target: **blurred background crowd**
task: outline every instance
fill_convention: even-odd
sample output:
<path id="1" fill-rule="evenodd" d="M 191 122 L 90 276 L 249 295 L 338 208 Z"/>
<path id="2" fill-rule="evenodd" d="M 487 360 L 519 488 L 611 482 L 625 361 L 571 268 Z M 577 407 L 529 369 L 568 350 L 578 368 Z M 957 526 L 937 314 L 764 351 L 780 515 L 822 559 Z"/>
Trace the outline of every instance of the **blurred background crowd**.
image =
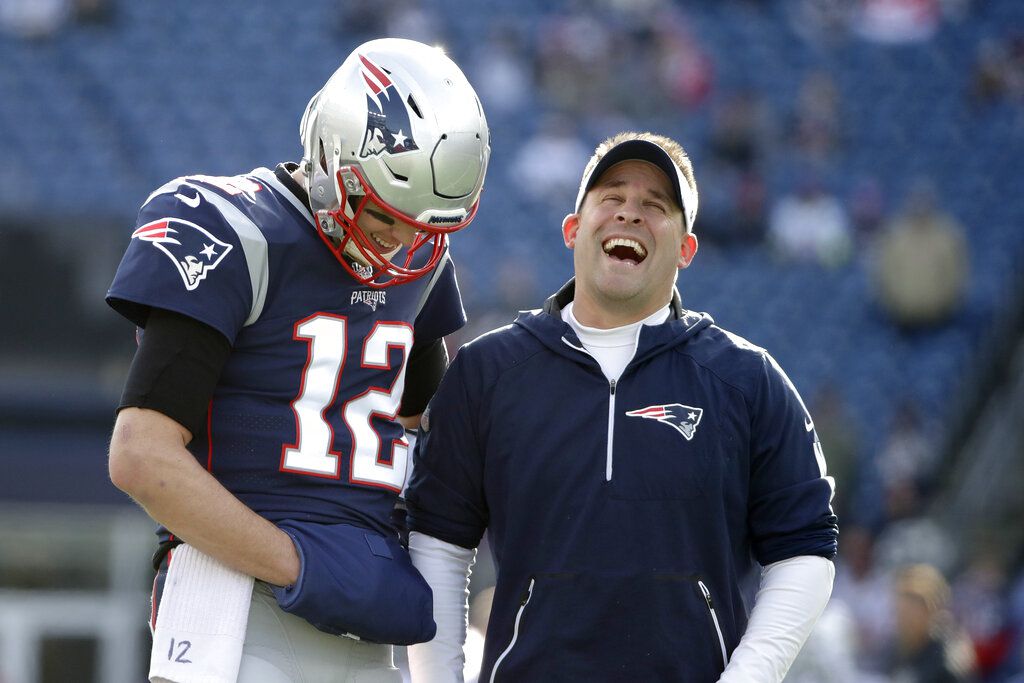
<path id="1" fill-rule="evenodd" d="M 472 5 L 451 0 L 314 0 L 300 4 L 231 1 L 166 3 L 107 0 L 0 0 L 0 578 L 0 682 L 138 680 L 147 660 L 145 597 L 152 526 L 106 479 L 105 452 L 113 411 L 134 346 L 133 330 L 102 303 L 139 206 L 151 190 L 180 174 L 232 174 L 300 157 L 297 123 L 306 101 L 354 46 L 376 36 L 406 37 L 444 46 L 476 85 L 492 128 L 493 160 L 476 222 L 452 242 L 470 322 L 456 343 L 509 321 L 517 309 L 538 307 L 572 272 L 558 228 L 573 202 L 583 166 L 599 139 L 623 129 L 654 130 L 680 139 L 693 159 L 702 202 L 696 225 L 701 253 L 678 280 L 684 303 L 770 350 L 787 370 L 811 409 L 836 486 L 841 532 L 834 598 L 788 680 L 795 682 L 1024 681 L 1024 268 L 1024 163 L 1024 3 L 1014 0 L 500 0 Z M 484 615 L 493 570 L 484 551 L 473 580 L 474 622 Z"/>

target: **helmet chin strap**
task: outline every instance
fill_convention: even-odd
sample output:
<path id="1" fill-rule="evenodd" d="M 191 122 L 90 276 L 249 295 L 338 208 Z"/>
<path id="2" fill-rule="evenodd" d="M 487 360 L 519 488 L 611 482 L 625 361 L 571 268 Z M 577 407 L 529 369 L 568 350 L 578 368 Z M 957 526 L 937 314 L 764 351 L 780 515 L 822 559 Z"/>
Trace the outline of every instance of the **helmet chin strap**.
<path id="1" fill-rule="evenodd" d="M 359 249 L 351 235 L 346 235 L 344 229 L 329 213 L 329 208 L 332 203 L 337 201 L 337 196 L 333 178 L 324 172 L 319 166 L 308 159 L 303 159 L 302 167 L 306 177 L 306 187 L 318 229 L 337 246 L 344 242 L 343 253 L 364 266 L 374 267 Z M 343 207 L 347 216 L 350 207 Z"/>

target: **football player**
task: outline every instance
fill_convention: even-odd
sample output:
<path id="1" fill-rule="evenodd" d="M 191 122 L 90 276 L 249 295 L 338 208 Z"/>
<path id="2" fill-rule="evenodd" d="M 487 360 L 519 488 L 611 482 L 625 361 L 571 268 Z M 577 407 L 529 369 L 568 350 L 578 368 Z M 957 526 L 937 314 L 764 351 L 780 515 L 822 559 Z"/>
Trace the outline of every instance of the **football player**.
<path id="1" fill-rule="evenodd" d="M 311 100 L 300 122 L 303 159 L 230 177 L 186 176 L 163 185 L 146 199 L 106 300 L 138 327 L 139 344 L 122 396 L 110 446 L 109 476 L 160 524 L 152 625 L 159 632 L 164 580 L 179 593 L 216 587 L 210 566 L 256 579 L 243 614 L 244 648 L 237 666 L 239 681 L 347 680 L 346 670 L 366 681 L 400 681 L 389 644 L 427 640 L 434 634 L 430 592 L 399 543 L 392 512 L 406 480 L 409 444 L 401 423 L 415 426 L 448 361 L 443 338 L 465 323 L 446 235 L 467 226 L 476 212 L 490 153 L 487 122 L 475 92 L 457 65 L 438 49 L 408 40 L 382 39 L 360 45 Z M 183 681 L 207 663 L 203 643 L 172 640 L 153 655 L 181 666 Z M 174 577 L 174 558 L 188 549 L 200 558 L 194 575 Z M 224 595 L 192 599 L 214 618 Z"/>

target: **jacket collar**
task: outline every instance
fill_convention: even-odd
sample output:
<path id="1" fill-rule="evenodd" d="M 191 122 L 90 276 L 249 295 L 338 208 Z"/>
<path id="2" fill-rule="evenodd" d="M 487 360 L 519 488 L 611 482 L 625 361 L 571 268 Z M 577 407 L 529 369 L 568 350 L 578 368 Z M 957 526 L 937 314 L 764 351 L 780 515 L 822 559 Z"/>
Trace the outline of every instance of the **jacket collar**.
<path id="1" fill-rule="evenodd" d="M 567 304 L 574 300 L 575 290 L 575 277 L 568 281 L 555 293 L 546 300 L 542 308 L 544 313 L 561 317 L 561 312 Z M 680 295 L 677 288 L 673 287 L 672 297 L 669 306 L 671 311 L 669 320 L 680 320 L 686 315 L 686 311 L 682 308 Z"/>

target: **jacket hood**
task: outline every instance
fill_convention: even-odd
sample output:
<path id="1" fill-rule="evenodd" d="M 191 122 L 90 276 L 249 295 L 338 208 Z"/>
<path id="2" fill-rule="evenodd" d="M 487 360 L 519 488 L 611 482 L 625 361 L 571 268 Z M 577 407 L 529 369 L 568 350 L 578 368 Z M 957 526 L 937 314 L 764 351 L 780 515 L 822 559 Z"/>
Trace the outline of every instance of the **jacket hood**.
<path id="1" fill-rule="evenodd" d="M 554 352 L 571 357 L 578 360 L 582 345 L 572 328 L 562 320 L 561 313 L 564 307 L 575 298 L 575 281 L 573 277 L 560 290 L 548 298 L 540 310 L 521 311 L 513 323 L 526 330 Z M 665 349 L 683 344 L 714 322 L 710 315 L 686 310 L 682 306 L 679 291 L 675 287 L 669 305 L 671 312 L 666 324 L 643 327 L 634 361 Z"/>

